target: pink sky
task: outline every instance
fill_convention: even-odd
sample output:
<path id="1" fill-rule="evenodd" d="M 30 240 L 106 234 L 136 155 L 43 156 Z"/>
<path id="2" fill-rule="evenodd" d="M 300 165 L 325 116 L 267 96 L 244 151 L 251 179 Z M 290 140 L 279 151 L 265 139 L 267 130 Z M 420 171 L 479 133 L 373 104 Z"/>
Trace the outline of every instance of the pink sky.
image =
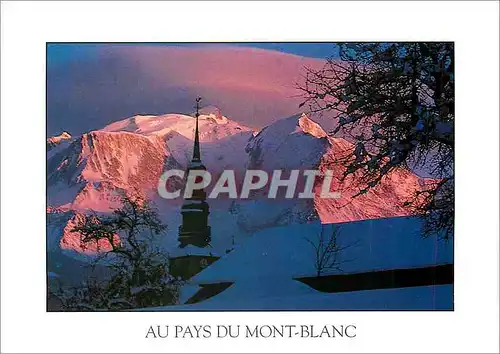
<path id="1" fill-rule="evenodd" d="M 304 67 L 320 68 L 325 61 L 276 51 L 245 47 L 233 47 L 226 45 L 217 45 L 193 47 L 127 46 L 108 45 L 90 49 L 90 54 L 84 57 L 60 63 L 48 67 L 48 134 L 52 135 L 66 129 L 73 134 L 79 134 L 92 129 L 98 129 L 111 122 L 138 114 L 186 113 L 191 112 L 195 96 L 202 96 L 204 104 L 218 106 L 224 115 L 252 127 L 260 128 L 276 120 L 299 112 L 300 92 L 294 87 L 301 79 Z"/>

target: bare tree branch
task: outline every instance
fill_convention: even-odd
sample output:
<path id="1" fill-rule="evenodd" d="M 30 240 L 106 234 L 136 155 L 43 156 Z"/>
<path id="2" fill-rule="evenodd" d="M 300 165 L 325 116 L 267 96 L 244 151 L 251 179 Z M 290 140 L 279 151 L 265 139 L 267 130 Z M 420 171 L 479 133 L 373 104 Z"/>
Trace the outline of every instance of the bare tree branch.
<path id="1" fill-rule="evenodd" d="M 338 122 L 331 134 L 340 134 L 355 144 L 354 154 L 344 156 L 342 162 L 345 167 L 344 178 L 353 174 L 360 183 L 359 190 L 354 197 L 364 194 L 381 183 L 382 179 L 397 168 L 429 168 L 434 178 L 447 180 L 432 186 L 437 190 L 419 194 L 407 202 L 414 212 L 424 216 L 427 221 L 426 234 L 445 232 L 446 239 L 453 234 L 454 210 L 453 166 L 454 162 L 454 50 L 453 43 L 422 42 L 414 43 L 401 43 L 339 43 L 339 58 L 330 58 L 321 70 L 306 68 L 304 83 L 297 85 L 303 94 L 302 106 L 306 106 L 313 113 L 331 113 Z"/>

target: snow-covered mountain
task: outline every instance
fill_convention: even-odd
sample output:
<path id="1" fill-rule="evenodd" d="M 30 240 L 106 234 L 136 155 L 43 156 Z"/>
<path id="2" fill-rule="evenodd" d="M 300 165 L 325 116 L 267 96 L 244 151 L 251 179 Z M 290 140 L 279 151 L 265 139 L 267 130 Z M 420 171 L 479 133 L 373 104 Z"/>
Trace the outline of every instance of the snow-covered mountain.
<path id="1" fill-rule="evenodd" d="M 70 141 L 72 137 L 68 132 L 64 131 L 60 135 L 47 138 L 47 151 L 51 150 L 62 143 Z"/>
<path id="2" fill-rule="evenodd" d="M 170 223 L 179 221 L 173 213 L 172 205 L 178 205 L 179 201 L 166 202 L 157 196 L 157 184 L 160 176 L 166 169 L 180 169 L 185 170 L 191 158 L 195 124 L 194 117 L 178 114 L 168 114 L 160 116 L 136 116 L 110 124 L 102 129 L 86 133 L 78 137 L 66 139 L 62 145 L 58 136 L 47 140 L 60 143 L 47 151 L 47 201 L 49 214 L 64 212 L 67 217 L 49 218 L 53 225 L 49 227 L 55 238 L 60 240 L 59 244 L 62 249 L 70 248 L 81 252 L 85 251 L 79 244 L 78 236 L 70 232 L 68 226 L 90 211 L 108 212 L 117 207 L 121 193 L 138 193 L 154 200 Z M 245 146 L 255 133 L 250 128 L 235 122 L 222 115 L 216 107 L 205 107 L 201 112 L 199 124 L 202 158 L 210 171 L 216 175 L 224 169 L 243 170 L 247 159 Z M 95 247 L 89 246 L 86 251 L 94 251 Z"/>
<path id="3" fill-rule="evenodd" d="M 275 200 L 265 199 L 249 202 L 238 202 L 240 226 L 254 232 L 271 226 L 285 225 L 291 222 L 305 222 L 318 217 L 323 223 L 333 223 L 396 216 L 408 215 L 408 211 L 403 207 L 403 203 L 417 190 L 421 189 L 424 181 L 406 169 L 401 168 L 381 180 L 381 184 L 363 195 L 353 198 L 358 191 L 356 176 L 350 176 L 343 181 L 340 180 L 345 171 L 342 161 L 354 155 L 354 145 L 344 139 L 329 137 L 321 127 L 304 114 L 283 119 L 265 128 L 249 142 L 246 149 L 249 155 L 247 169 L 261 169 L 269 171 L 276 169 L 287 171 L 312 169 L 321 171 L 320 177 L 316 179 L 314 190 L 314 199 Z M 340 192 L 341 197 L 337 199 L 327 199 L 319 197 L 326 169 L 334 172 L 330 190 Z"/>
<path id="4" fill-rule="evenodd" d="M 127 192 L 139 191 L 150 195 L 156 189 L 159 177 L 164 170 L 174 168 L 185 169 L 191 158 L 194 132 L 194 119 L 190 116 L 175 114 L 168 114 L 161 116 L 136 116 L 110 124 L 102 129 L 84 134 L 76 139 L 64 149 L 58 149 L 57 153 L 51 152 L 48 161 L 48 170 L 47 181 L 49 190 L 48 205 L 65 209 L 107 211 L 114 207 L 113 197 L 118 189 Z M 242 169 L 246 161 L 245 145 L 254 133 L 251 129 L 228 119 L 221 115 L 209 114 L 200 116 L 200 135 L 203 162 L 215 172 L 227 168 Z"/>
<path id="5" fill-rule="evenodd" d="M 229 119 L 221 114 L 216 107 L 204 107 L 199 118 L 199 134 L 202 147 L 202 159 L 207 168 L 215 171 L 227 168 L 242 168 L 246 160 L 246 154 L 243 147 L 254 134 L 252 129 Z M 160 137 L 164 142 L 173 158 L 182 166 L 186 166 L 191 159 L 195 122 L 192 116 L 177 114 L 167 114 L 160 116 L 136 116 L 110 124 L 101 130 L 105 132 L 119 132 L 126 131 L 148 137 Z"/>
<path id="6" fill-rule="evenodd" d="M 65 149 L 59 151 L 48 160 L 48 170 L 47 181 L 49 206 L 61 208 L 68 210 L 83 210 L 92 209 L 98 211 L 108 211 L 115 206 L 116 192 L 120 190 L 129 192 L 137 190 L 146 193 L 154 188 L 165 166 L 173 167 L 178 165 L 174 160 L 160 137 L 153 136 L 149 137 L 127 132 L 117 132 L 95 131 L 83 135 L 78 138 Z"/>
<path id="7" fill-rule="evenodd" d="M 318 218 L 323 222 L 341 222 L 393 216 L 408 215 L 401 202 L 421 186 L 419 178 L 407 170 L 401 169 L 386 177 L 378 187 L 364 195 L 354 199 L 356 178 L 351 178 L 341 183 L 340 178 L 344 171 L 339 159 L 353 153 L 353 145 L 343 139 L 329 137 L 321 126 L 303 114 L 282 119 L 257 132 L 222 115 L 216 107 L 207 107 L 201 111 L 199 124 L 202 162 L 215 177 L 225 169 L 234 169 L 239 177 L 246 169 L 283 170 L 285 178 L 287 171 L 313 169 L 335 171 L 331 191 L 341 191 L 341 199 L 322 199 L 319 195 L 323 178 L 318 178 L 314 188 L 315 199 L 271 199 L 262 198 L 267 191 L 256 192 L 250 200 L 212 200 L 210 220 L 215 246 L 223 250 L 240 237 L 266 228 L 293 223 L 304 223 Z M 50 218 L 50 245 L 82 252 L 94 249 L 80 247 L 78 236 L 70 232 L 68 226 L 92 210 L 107 213 L 118 206 L 120 193 L 138 193 L 152 199 L 158 205 L 162 217 L 170 227 L 164 243 L 170 248 L 175 247 L 177 225 L 180 221 L 179 201 L 167 201 L 158 197 L 156 188 L 160 175 L 167 169 L 186 169 L 192 153 L 195 121 L 191 116 L 179 114 L 168 114 L 159 116 L 136 116 L 115 122 L 99 130 L 66 140 L 47 152 L 48 213 L 64 213 L 64 217 Z M 298 193 L 303 183 L 302 179 L 297 188 Z"/>

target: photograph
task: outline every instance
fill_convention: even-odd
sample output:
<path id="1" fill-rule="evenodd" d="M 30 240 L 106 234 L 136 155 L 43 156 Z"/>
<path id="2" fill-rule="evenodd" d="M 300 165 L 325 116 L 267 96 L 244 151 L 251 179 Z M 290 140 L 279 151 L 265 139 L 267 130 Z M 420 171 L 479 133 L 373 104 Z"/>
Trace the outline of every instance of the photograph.
<path id="1" fill-rule="evenodd" d="M 264 42 L 47 42 L 45 79 L 46 137 L 46 312 L 310 311 L 454 311 L 455 149 L 455 43 L 451 41 L 334 42 L 274 41 Z"/>
<path id="2" fill-rule="evenodd" d="M 499 353 L 500 313 L 500 118 L 500 2 L 496 1 L 82 1 L 1 1 L 1 92 L 0 353 Z"/>

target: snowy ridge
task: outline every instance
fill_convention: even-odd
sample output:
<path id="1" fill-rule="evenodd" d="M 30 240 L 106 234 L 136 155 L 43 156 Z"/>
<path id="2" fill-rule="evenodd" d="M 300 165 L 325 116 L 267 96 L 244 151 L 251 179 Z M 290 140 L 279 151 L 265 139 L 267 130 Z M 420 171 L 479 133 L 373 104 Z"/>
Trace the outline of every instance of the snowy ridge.
<path id="1" fill-rule="evenodd" d="M 47 145 L 50 146 L 48 145 L 54 146 L 65 140 L 70 140 L 72 137 L 68 132 L 64 131 L 64 132 L 57 136 L 55 136 L 47 138 Z"/>
<path id="2" fill-rule="evenodd" d="M 120 121 L 108 125 L 100 130 L 109 132 L 126 131 L 148 136 L 153 135 L 164 136 L 173 131 L 189 139 L 193 139 L 195 119 L 191 116 L 180 114 L 164 114 L 166 115 L 154 116 L 149 115 L 143 116 L 136 116 Z M 230 120 L 226 117 L 219 114 L 212 113 L 206 114 L 201 113 L 199 117 L 200 142 L 211 142 L 245 131 L 252 131 L 252 129 L 243 125 Z M 201 112 L 206 111 L 202 108 Z"/>
<path id="3" fill-rule="evenodd" d="M 327 134 L 320 125 L 310 119 L 307 115 L 303 113 L 299 119 L 297 126 L 301 129 L 296 129 L 298 130 L 311 135 L 318 138 L 322 138 L 327 136 Z"/>
<path id="4" fill-rule="evenodd" d="M 325 133 L 318 124 L 309 119 L 306 115 L 296 115 L 288 118 L 282 119 L 264 128 L 247 144 L 246 149 L 249 155 L 249 159 L 247 165 L 247 169 L 261 169 L 265 170 L 286 169 L 312 169 L 314 165 L 324 153 L 328 145 L 328 141 Z"/>
<path id="5" fill-rule="evenodd" d="M 328 138 L 331 147 L 321 158 L 317 168 L 324 173 L 325 170 L 333 171 L 334 178 L 331 185 L 331 191 L 338 191 L 342 194 L 340 199 L 324 199 L 319 197 L 322 182 L 318 181 L 315 187 L 315 208 L 321 220 L 326 223 L 339 222 L 409 215 L 409 209 L 403 206 L 405 201 L 409 200 L 415 191 L 422 190 L 426 182 L 413 173 L 403 168 L 399 168 L 382 179 L 380 184 L 371 189 L 366 193 L 353 198 L 359 191 L 359 174 L 350 175 L 342 181 L 345 170 L 342 162 L 354 155 L 354 145 L 342 138 Z"/>
<path id="6" fill-rule="evenodd" d="M 302 171 L 308 169 L 320 170 L 321 174 L 316 180 L 314 190 L 315 200 L 265 200 L 266 190 L 253 196 L 259 201 L 237 201 L 237 207 L 239 211 L 238 220 L 241 227 L 253 232 L 273 226 L 287 225 L 294 222 L 303 223 L 318 218 L 324 223 L 343 222 L 386 217 L 409 215 L 409 210 L 402 205 L 414 192 L 423 188 L 421 179 L 406 169 L 400 168 L 384 178 L 380 184 L 364 195 L 353 198 L 359 191 L 358 184 L 359 175 L 350 176 L 343 181 L 342 178 L 345 171 L 344 160 L 354 156 L 354 145 L 344 139 L 329 137 L 318 124 L 303 114 L 283 119 L 265 128 L 248 143 L 246 148 L 249 158 L 246 167 L 250 169 L 263 169 L 269 172 L 277 168 L 287 171 L 297 169 Z M 334 177 L 329 191 L 341 193 L 341 199 L 324 199 L 320 195 L 326 169 L 332 171 Z M 304 180 L 299 177 L 298 192 L 304 186 Z"/>
<path id="7" fill-rule="evenodd" d="M 241 169 L 247 158 L 243 147 L 254 134 L 252 129 L 229 119 L 221 114 L 216 107 L 207 107 L 202 109 L 199 119 L 199 130 L 203 162 L 210 169 L 218 170 L 229 168 Z M 135 116 L 106 126 L 101 130 L 106 132 L 125 131 L 147 136 L 155 136 L 163 138 L 174 159 L 185 168 L 191 159 L 192 147 L 194 137 L 195 119 L 191 116 L 179 114 L 167 114 L 159 116 Z"/>
<path id="8" fill-rule="evenodd" d="M 199 122 L 202 160 L 215 181 L 224 169 L 235 169 L 238 182 L 246 169 L 283 170 L 283 179 L 292 170 L 318 169 L 323 173 L 328 169 L 335 173 L 330 190 L 342 192 L 342 199 L 323 199 L 318 196 L 323 177 L 318 178 L 314 188 L 315 198 L 283 200 L 279 191 L 277 200 L 266 199 L 266 189 L 252 195 L 252 199 L 231 201 L 225 200 L 211 201 L 210 223 L 214 234 L 214 252 L 224 253 L 232 244 L 256 232 L 269 228 L 297 223 L 306 223 L 318 219 L 325 223 L 350 221 L 408 215 L 401 202 L 421 187 L 419 178 L 409 171 L 401 169 L 386 177 L 380 185 L 366 194 L 354 199 L 356 180 L 354 176 L 341 183 L 340 178 L 345 170 L 339 159 L 353 154 L 353 145 L 343 139 L 329 137 L 321 127 L 304 113 L 276 121 L 256 134 L 252 129 L 224 117 L 216 107 L 202 108 Z M 91 211 L 109 212 L 118 206 L 119 193 L 140 193 L 154 200 L 169 228 L 164 243 L 170 249 L 175 248 L 176 230 L 179 223 L 179 201 L 167 201 L 158 197 L 156 189 L 159 177 L 167 169 L 185 169 L 191 159 L 195 121 L 193 117 L 180 114 L 166 114 L 159 116 L 136 116 L 113 123 L 103 128 L 63 142 L 47 154 L 47 170 L 48 205 L 51 209 L 84 213 Z M 304 180 L 300 177 L 297 192 L 302 191 Z"/>
<path id="9" fill-rule="evenodd" d="M 296 278 L 316 275 L 314 249 L 310 242 L 317 242 L 317 238 L 323 227 L 328 234 L 335 226 L 339 231 L 339 245 L 343 249 L 338 255 L 339 269 L 326 270 L 323 274 L 347 274 L 392 269 L 416 268 L 453 263 L 453 243 L 439 242 L 436 237 L 421 238 L 422 219 L 413 217 L 404 217 L 361 221 L 326 225 L 322 225 L 318 222 L 267 229 L 254 235 L 239 245 L 232 251 L 192 278 L 189 282 L 182 300 L 186 300 L 204 285 L 225 282 L 233 282 L 231 286 L 223 292 L 201 302 L 189 305 L 161 307 L 147 310 L 160 311 L 193 310 L 264 310 L 268 309 L 297 310 L 362 310 L 413 309 L 448 310 L 453 308 L 453 285 L 423 286 L 408 288 L 359 291 L 340 293 L 322 293 L 294 279 Z"/>
<path id="10" fill-rule="evenodd" d="M 113 203 L 113 197 L 119 191 L 139 191 L 147 193 L 156 188 L 157 182 L 165 166 L 177 166 L 175 160 L 171 157 L 162 140 L 157 137 L 146 137 L 141 135 L 125 132 L 107 132 L 95 131 L 83 135 L 64 150 L 60 151 L 49 159 L 47 182 L 49 192 L 48 199 L 48 205 L 56 207 L 66 205 L 69 209 L 80 210 L 91 209 L 101 211 L 108 211 L 117 205 Z"/>
<path id="11" fill-rule="evenodd" d="M 64 132 L 60 134 L 60 135 L 47 138 L 46 147 L 47 154 L 47 158 L 49 158 L 62 149 L 68 146 L 71 142 L 73 138 L 72 137 L 68 132 Z"/>

